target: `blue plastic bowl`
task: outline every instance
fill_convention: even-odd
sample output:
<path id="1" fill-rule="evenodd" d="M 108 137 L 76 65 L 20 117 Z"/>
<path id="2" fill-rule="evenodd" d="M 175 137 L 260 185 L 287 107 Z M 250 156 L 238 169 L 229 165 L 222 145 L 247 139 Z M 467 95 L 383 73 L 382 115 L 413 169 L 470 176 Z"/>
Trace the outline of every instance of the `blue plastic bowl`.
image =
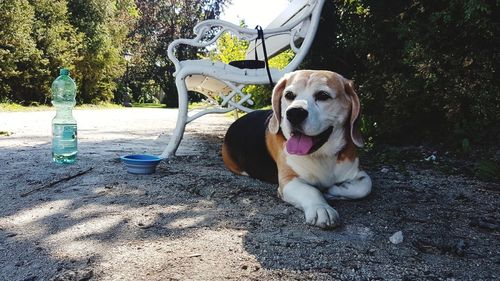
<path id="1" fill-rule="evenodd" d="M 157 156 L 140 154 L 135 154 L 131 155 L 121 156 L 121 160 L 124 164 L 128 172 L 134 174 L 151 174 L 155 172 L 156 167 L 162 158 Z"/>

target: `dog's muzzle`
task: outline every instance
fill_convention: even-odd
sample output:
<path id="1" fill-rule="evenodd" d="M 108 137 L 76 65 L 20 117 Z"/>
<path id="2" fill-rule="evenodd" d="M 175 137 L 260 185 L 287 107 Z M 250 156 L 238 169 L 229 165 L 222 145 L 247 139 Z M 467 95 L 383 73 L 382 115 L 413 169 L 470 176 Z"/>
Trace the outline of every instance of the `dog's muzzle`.
<path id="1" fill-rule="evenodd" d="M 290 124 L 292 128 L 289 138 L 286 143 L 286 148 L 289 154 L 300 155 L 305 155 L 310 154 L 314 152 L 322 146 L 328 139 L 333 130 L 333 126 L 328 128 L 318 135 L 312 136 L 307 135 L 303 132 L 302 125 L 308 116 L 309 115 L 307 110 L 301 107 L 294 107 L 286 110 L 286 117 Z"/>
<path id="2" fill-rule="evenodd" d="M 286 149 L 289 154 L 298 155 L 305 155 L 310 154 L 318 150 L 321 146 L 327 142 L 330 136 L 333 131 L 333 126 L 330 126 L 324 131 L 318 135 L 312 136 L 306 135 L 299 131 L 292 131 L 289 138 L 286 143 Z"/>
<path id="3" fill-rule="evenodd" d="M 308 111 L 302 108 L 290 108 L 292 109 L 288 109 L 286 113 L 287 120 L 289 121 L 292 126 L 296 127 L 302 123 L 308 116 Z"/>

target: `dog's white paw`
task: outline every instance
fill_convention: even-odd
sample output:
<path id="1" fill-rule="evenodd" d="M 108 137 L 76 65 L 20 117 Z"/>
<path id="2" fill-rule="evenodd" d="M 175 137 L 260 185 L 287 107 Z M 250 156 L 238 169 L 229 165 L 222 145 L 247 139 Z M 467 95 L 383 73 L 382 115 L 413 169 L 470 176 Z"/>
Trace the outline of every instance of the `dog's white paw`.
<path id="1" fill-rule="evenodd" d="M 337 226 L 339 223 L 339 215 L 337 211 L 329 205 L 325 204 L 317 204 L 304 208 L 306 223 L 312 225 L 317 226 L 323 228 L 329 228 Z"/>

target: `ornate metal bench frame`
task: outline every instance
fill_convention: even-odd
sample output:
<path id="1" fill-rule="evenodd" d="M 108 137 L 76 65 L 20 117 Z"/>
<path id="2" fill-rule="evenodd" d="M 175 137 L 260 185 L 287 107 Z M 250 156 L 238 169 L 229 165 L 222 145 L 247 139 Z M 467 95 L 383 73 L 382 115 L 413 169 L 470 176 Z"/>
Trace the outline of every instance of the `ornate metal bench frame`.
<path id="1" fill-rule="evenodd" d="M 174 73 L 179 101 L 178 117 L 175 128 L 168 145 L 161 155 L 166 158 L 174 156 L 183 136 L 187 124 L 192 121 L 204 115 L 211 113 L 225 113 L 237 109 L 247 112 L 253 111 L 245 105 L 253 105 L 250 94 L 243 93 L 242 89 L 248 85 L 269 84 L 269 79 L 265 69 L 241 69 L 218 61 L 202 60 L 189 60 L 179 61 L 175 55 L 175 48 L 182 44 L 200 48 L 211 46 L 227 31 L 241 40 L 249 41 L 249 47 L 247 51 L 247 58 L 253 59 L 256 47 L 259 57 L 263 57 L 262 45 L 254 43 L 257 36 L 257 30 L 242 27 L 220 20 L 205 20 L 194 27 L 195 38 L 189 39 L 177 39 L 168 46 L 168 57 L 173 63 L 176 69 Z M 282 70 L 271 68 L 270 70 L 273 82 L 277 82 L 284 74 L 295 70 L 304 59 L 313 41 L 319 22 L 324 0 L 294 0 L 264 31 L 264 38 L 269 58 L 289 49 L 295 53 L 294 57 L 286 67 Z M 190 115 L 188 109 L 188 90 L 198 92 L 206 96 L 213 106 L 202 111 Z M 219 103 L 217 97 L 221 98 Z"/>

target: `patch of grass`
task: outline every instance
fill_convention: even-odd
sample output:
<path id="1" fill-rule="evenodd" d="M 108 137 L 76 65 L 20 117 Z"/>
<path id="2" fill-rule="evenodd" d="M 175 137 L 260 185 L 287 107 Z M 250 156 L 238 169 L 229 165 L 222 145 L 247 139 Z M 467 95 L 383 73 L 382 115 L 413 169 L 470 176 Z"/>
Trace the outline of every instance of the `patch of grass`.
<path id="1" fill-rule="evenodd" d="M 50 110 L 51 107 L 44 105 L 40 105 L 24 106 L 19 104 L 13 103 L 0 103 L 0 111 L 6 112 L 33 111 L 43 111 Z"/>
<path id="2" fill-rule="evenodd" d="M 202 102 L 195 102 L 189 103 L 188 108 L 190 110 L 200 109 L 201 110 L 208 108 L 211 108 L 213 105 L 205 101 L 200 101 Z M 224 116 L 231 118 L 234 118 L 235 114 L 234 110 L 229 112 L 225 113 L 224 112 Z M 239 112 L 238 115 L 240 117 L 242 116 L 242 112 Z"/>
<path id="3" fill-rule="evenodd" d="M 205 108 L 210 106 L 211 105 L 207 102 L 202 101 L 200 102 L 195 102 L 189 103 L 188 108 L 188 109 L 193 110 L 191 109 Z"/>
<path id="4" fill-rule="evenodd" d="M 0 103 L 0 111 L 7 112 L 22 112 L 43 111 L 47 111 L 54 110 L 53 106 L 46 105 L 42 105 L 32 104 L 29 106 L 24 106 L 19 104 L 13 103 Z M 74 108 L 79 109 L 106 109 L 123 108 L 123 106 L 117 104 L 109 103 L 102 103 L 98 104 L 86 104 L 78 105 Z"/>
<path id="5" fill-rule="evenodd" d="M 0 131 L 0 136 L 7 136 L 7 137 L 12 135 L 13 133 L 12 132 L 4 131 Z"/>
<path id="6" fill-rule="evenodd" d="M 496 162 L 489 160 L 481 160 L 476 163 L 475 168 L 475 173 L 477 177 L 483 180 L 500 180 L 500 164 Z"/>
<path id="7" fill-rule="evenodd" d="M 198 109 L 202 109 L 207 108 L 211 106 L 208 102 L 200 101 L 202 102 L 194 102 L 189 104 L 188 108 L 189 110 Z M 225 116 L 232 119 L 236 119 L 235 111 L 231 111 L 223 114 Z M 272 109 L 271 105 L 270 105 L 259 108 L 254 108 L 254 110 L 268 110 Z M 247 113 L 240 110 L 238 110 L 237 114 L 237 118 L 240 118 L 247 114 Z"/>
<path id="8" fill-rule="evenodd" d="M 166 106 L 165 104 L 151 103 L 132 103 L 133 107 L 142 108 L 166 108 Z"/>
<path id="9" fill-rule="evenodd" d="M 77 109 L 116 109 L 123 108 L 123 106 L 118 104 L 110 103 L 101 103 L 97 104 L 84 104 L 78 105 L 74 108 Z"/>
<path id="10" fill-rule="evenodd" d="M 225 114 L 228 117 L 237 119 L 242 117 L 246 115 L 247 113 L 243 111 L 239 110 L 238 111 L 237 115 L 235 115 L 235 111 L 231 111 Z M 269 110 L 271 109 L 271 105 L 260 108 L 254 109 L 255 110 Z"/>

